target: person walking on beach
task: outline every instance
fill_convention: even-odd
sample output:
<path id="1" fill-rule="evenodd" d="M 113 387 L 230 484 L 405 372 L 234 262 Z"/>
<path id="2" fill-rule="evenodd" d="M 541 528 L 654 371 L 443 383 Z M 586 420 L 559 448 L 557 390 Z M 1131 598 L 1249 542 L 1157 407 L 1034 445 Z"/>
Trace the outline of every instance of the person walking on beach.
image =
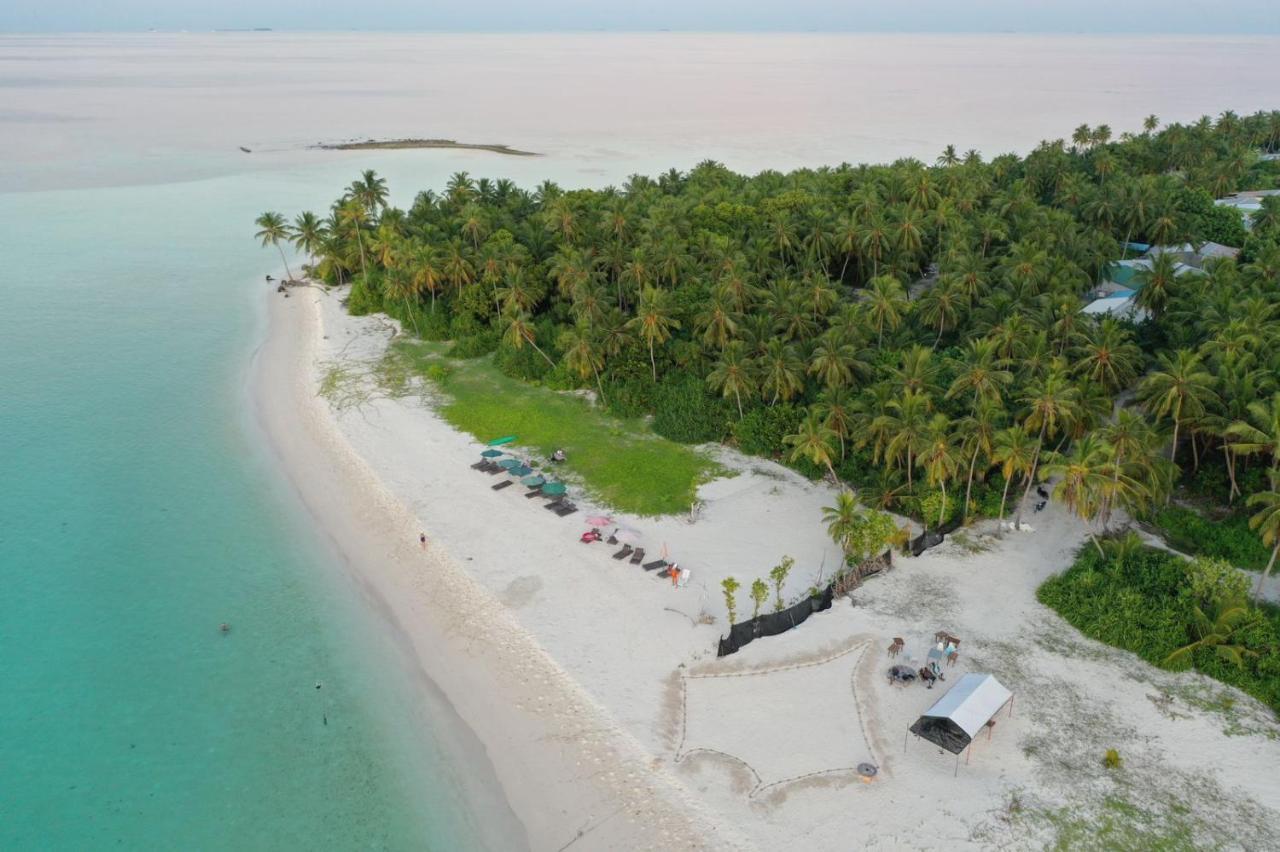
<path id="1" fill-rule="evenodd" d="M 672 586 L 677 587 L 680 575 L 680 569 L 677 563 L 671 562 L 668 568 L 668 572 L 672 582 Z"/>
<path id="2" fill-rule="evenodd" d="M 419 539 L 420 546 L 422 550 L 426 551 L 428 541 L 425 532 L 420 532 Z"/>

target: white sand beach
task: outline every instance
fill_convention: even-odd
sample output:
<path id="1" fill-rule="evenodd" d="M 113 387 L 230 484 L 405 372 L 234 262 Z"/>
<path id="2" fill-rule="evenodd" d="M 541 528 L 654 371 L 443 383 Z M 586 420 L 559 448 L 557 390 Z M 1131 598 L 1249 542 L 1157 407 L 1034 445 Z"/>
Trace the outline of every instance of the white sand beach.
<path id="1" fill-rule="evenodd" d="M 1167 673 L 1084 637 L 1035 600 L 1035 588 L 1068 564 L 1086 536 L 1082 524 L 1052 504 L 1019 533 L 973 528 L 917 559 L 897 557 L 894 568 L 791 632 L 758 641 L 718 661 L 715 641 L 728 627 L 718 581 L 731 574 L 748 584 L 788 554 L 797 561 L 784 593 L 791 600 L 829 576 L 840 558 L 820 521 L 834 493 L 775 464 L 717 449 L 718 459 L 738 474 L 703 486 L 698 517 L 613 518 L 638 532 L 650 555 L 666 550 L 692 573 L 688 586 L 676 587 L 635 565 L 610 558 L 612 546 L 577 542 L 594 507 L 561 519 L 470 468 L 481 446 L 434 415 L 428 394 L 391 398 L 375 394 L 338 408 L 317 393 L 332 364 L 365 370 L 381 356 L 397 327 L 384 317 L 349 318 L 336 291 L 296 287 L 287 299 L 271 293 L 269 336 L 259 356 L 255 391 L 262 422 L 289 476 L 362 585 L 482 744 L 532 849 L 907 848 L 1034 848 L 1084 826 L 1101 830 L 1119 809 L 1151 836 L 1182 831 L 1195 844 L 1212 825 L 1229 848 L 1264 848 L 1280 826 L 1280 726 L 1264 706 L 1203 676 Z M 1014 704 L 960 761 L 905 731 L 964 672 L 991 672 L 1015 694 Z M 905 638 L 903 657 L 919 664 L 939 629 L 961 638 L 959 659 L 936 688 L 888 685 L 886 648 L 893 636 Z M 1118 748 L 1125 760 L 1121 773 L 1102 767 L 1105 749 Z M 851 768 L 864 761 L 879 768 L 867 784 Z M 417 542 L 419 530 L 431 537 L 425 553 Z"/>

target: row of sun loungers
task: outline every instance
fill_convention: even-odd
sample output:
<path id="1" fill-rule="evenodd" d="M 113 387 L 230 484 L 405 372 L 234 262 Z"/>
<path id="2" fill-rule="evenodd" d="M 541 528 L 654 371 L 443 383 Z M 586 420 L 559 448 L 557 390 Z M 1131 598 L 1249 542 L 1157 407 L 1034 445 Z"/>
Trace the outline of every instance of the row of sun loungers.
<path id="1" fill-rule="evenodd" d="M 527 489 L 524 496 L 529 499 L 540 497 L 549 500 L 545 507 L 560 517 L 565 517 L 578 511 L 578 507 L 567 499 L 565 494 L 554 495 L 544 494 L 542 484 Z M 472 469 L 492 475 L 507 472 L 506 468 L 488 459 L 483 459 L 479 462 L 469 465 Z M 503 490 L 517 484 L 515 479 L 499 481 L 492 486 L 492 490 L 498 491 Z"/>

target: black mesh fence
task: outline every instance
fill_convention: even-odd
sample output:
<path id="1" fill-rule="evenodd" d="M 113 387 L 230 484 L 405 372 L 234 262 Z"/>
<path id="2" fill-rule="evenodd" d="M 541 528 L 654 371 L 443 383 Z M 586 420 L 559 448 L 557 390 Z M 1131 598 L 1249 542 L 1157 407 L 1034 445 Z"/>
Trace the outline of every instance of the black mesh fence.
<path id="1" fill-rule="evenodd" d="M 946 535 L 961 527 L 961 520 L 952 520 L 938 529 L 927 529 L 919 536 L 909 542 L 909 548 L 912 556 L 918 556 L 926 550 L 939 544 L 944 540 Z"/>
<path id="2" fill-rule="evenodd" d="M 731 628 L 728 636 L 720 638 L 717 657 L 721 657 L 734 653 L 757 637 L 777 635 L 792 629 L 805 621 L 811 614 L 831 608 L 834 596 L 833 585 L 829 585 L 820 593 L 805 599 L 787 609 L 778 612 L 763 614 L 749 620 L 735 624 Z"/>

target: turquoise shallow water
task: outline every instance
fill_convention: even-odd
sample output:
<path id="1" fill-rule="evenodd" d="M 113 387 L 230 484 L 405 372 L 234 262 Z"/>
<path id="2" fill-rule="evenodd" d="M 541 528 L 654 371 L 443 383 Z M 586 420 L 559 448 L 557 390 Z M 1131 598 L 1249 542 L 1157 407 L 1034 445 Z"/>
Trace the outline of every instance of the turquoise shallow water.
<path id="1" fill-rule="evenodd" d="M 339 186 L 336 176 L 279 174 L 138 187 L 0 195 L 3 306 L 0 318 L 0 432 L 4 446 L 0 517 L 0 848 L 472 848 L 476 841 L 474 806 L 456 793 L 449 764 L 395 662 L 398 651 L 374 630 L 275 478 L 245 414 L 244 374 L 260 327 L 260 275 L 276 265 L 248 239 L 263 197 L 285 204 L 325 198 Z"/>

